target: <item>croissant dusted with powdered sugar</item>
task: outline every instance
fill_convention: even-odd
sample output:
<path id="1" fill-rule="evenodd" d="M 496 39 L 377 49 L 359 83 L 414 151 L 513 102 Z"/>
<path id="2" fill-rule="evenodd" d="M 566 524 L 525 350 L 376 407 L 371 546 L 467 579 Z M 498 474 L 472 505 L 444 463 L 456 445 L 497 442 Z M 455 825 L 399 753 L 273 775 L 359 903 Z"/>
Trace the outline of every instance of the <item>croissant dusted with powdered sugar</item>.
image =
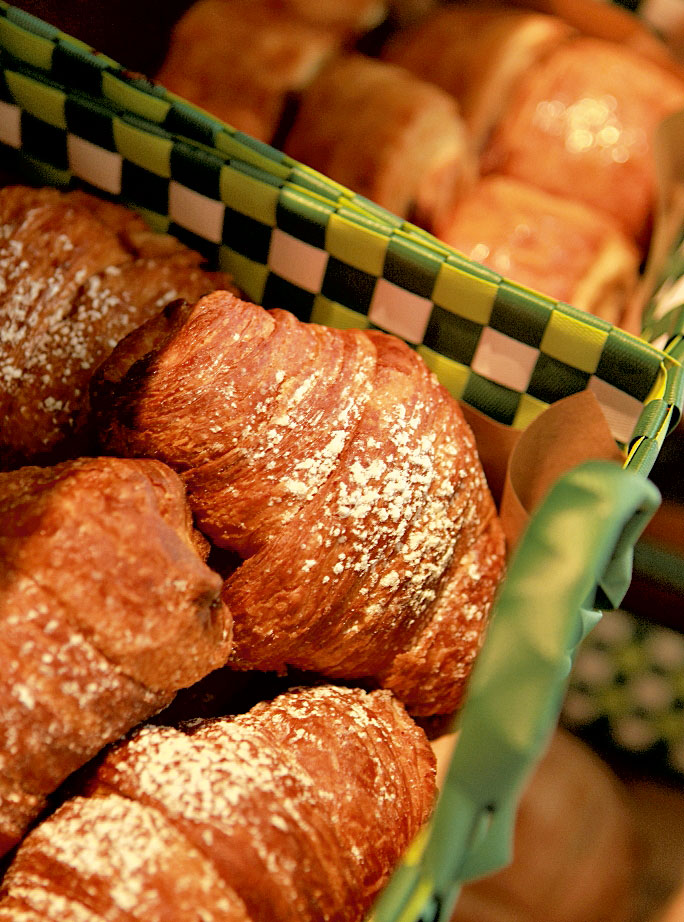
<path id="1" fill-rule="evenodd" d="M 3 882 L 0 920 L 67 918 L 92 922 L 187 922 L 189 918 L 213 922 L 356 922 L 362 918 L 409 843 L 429 817 L 435 796 L 435 758 L 424 734 L 388 692 L 322 686 L 291 691 L 234 718 L 192 722 L 178 729 L 147 726 L 108 753 L 88 787 L 89 795 L 73 798 L 30 834 L 20 848 Z"/>
<path id="2" fill-rule="evenodd" d="M 105 202 L 79 190 L 63 193 L 54 189 L 11 186 L 0 189 L 0 463 L 2 471 L 32 462 L 51 463 L 91 452 L 84 434 L 88 386 L 93 371 L 121 338 L 176 297 L 195 299 L 216 288 L 230 285 L 226 275 L 204 271 L 200 256 L 169 236 L 153 233 L 136 214 L 123 206 Z"/>
<path id="3" fill-rule="evenodd" d="M 265 309 L 217 291 L 193 305 L 176 304 L 124 340 L 96 375 L 91 396 L 102 443 L 108 453 L 159 458 L 180 472 L 199 528 L 218 546 L 238 554 L 240 564 L 226 574 L 222 595 L 234 618 L 234 648 L 231 661 L 235 668 L 284 671 L 290 666 L 340 678 L 369 679 L 395 691 L 414 714 L 446 713 L 459 704 L 471 664 L 481 644 L 487 613 L 503 566 L 504 539 L 471 435 L 458 406 L 412 349 L 396 338 L 377 331 L 338 330 L 302 323 L 286 311 Z"/>
<path id="4" fill-rule="evenodd" d="M 69 461 L 51 468 L 26 467 L 0 476 L 0 702 L 0 855 L 15 844 L 45 805 L 45 797 L 104 746 L 168 704 L 179 689 L 194 683 L 226 660 L 230 647 L 230 622 L 219 597 L 221 579 L 205 565 L 206 541 L 193 529 L 181 482 L 175 473 L 158 461 L 104 458 Z"/>

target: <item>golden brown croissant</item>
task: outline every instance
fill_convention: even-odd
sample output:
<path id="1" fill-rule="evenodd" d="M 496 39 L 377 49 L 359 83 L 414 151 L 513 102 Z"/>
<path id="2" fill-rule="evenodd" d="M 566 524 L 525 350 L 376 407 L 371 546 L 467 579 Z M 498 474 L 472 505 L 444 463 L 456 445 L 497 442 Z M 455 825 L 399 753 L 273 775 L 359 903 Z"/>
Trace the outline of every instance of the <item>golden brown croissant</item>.
<path id="1" fill-rule="evenodd" d="M 619 324 L 636 285 L 640 260 L 638 250 L 610 217 L 578 202 L 547 193 L 533 186 L 505 176 L 491 175 L 482 178 L 457 207 L 451 219 L 438 230 L 439 237 L 469 257 L 528 287 L 592 313 L 614 324 Z"/>
<path id="2" fill-rule="evenodd" d="M 510 103 L 483 153 L 482 172 L 505 173 L 553 193 L 573 198 L 611 215 L 622 227 L 627 236 L 643 247 L 648 242 L 656 196 L 656 168 L 654 150 L 655 131 L 664 118 L 684 107 L 684 80 L 627 48 L 599 39 L 579 37 L 561 44 L 546 59 L 529 68 L 517 84 Z"/>
<path id="3" fill-rule="evenodd" d="M 358 54 L 339 55 L 324 68 L 303 93 L 293 125 L 284 142 L 285 152 L 402 217 L 408 217 L 431 230 L 449 212 L 464 190 L 474 182 L 477 166 L 456 104 L 451 96 L 438 87 L 416 78 L 402 68 Z"/>
<path id="4" fill-rule="evenodd" d="M 89 787 L 90 795 L 71 799 L 26 838 L 5 877 L 0 902 L 0 921 L 19 918 L 67 918 L 92 922 L 186 922 L 189 918 L 215 922 L 359 922 L 411 840 L 430 816 L 435 794 L 434 758 L 424 734 L 389 693 L 323 686 L 292 691 L 235 718 L 195 722 L 182 728 L 146 727 L 107 754 Z"/>
<path id="5" fill-rule="evenodd" d="M 239 668 L 283 671 L 289 666 L 345 678 L 368 678 L 394 690 L 414 713 L 448 712 L 459 703 L 470 666 L 480 645 L 486 616 L 503 565 L 504 541 L 471 434 L 456 403 L 429 372 L 418 355 L 400 340 L 380 332 L 330 329 L 300 322 L 283 310 L 268 311 L 218 291 L 191 306 L 175 305 L 128 337 L 102 367 L 92 390 L 102 442 L 107 452 L 159 458 L 181 472 L 198 525 L 216 545 L 236 552 L 243 561 L 226 578 L 222 596 L 234 616 L 235 644 L 232 663 Z"/>
<path id="6" fill-rule="evenodd" d="M 404 67 L 421 78 L 441 87 L 455 97 L 475 148 L 479 151 L 507 106 L 511 93 L 517 82 L 530 66 L 543 58 L 574 32 L 561 18 L 529 10 L 518 10 L 498 4 L 476 3 L 471 4 L 449 3 L 436 8 L 410 28 L 399 30 L 381 51 L 384 59 Z"/>
<path id="7" fill-rule="evenodd" d="M 156 77 L 167 89 L 197 105 L 236 128 L 266 142 L 272 142 L 291 96 L 296 96 L 310 81 L 321 66 L 340 46 L 342 38 L 338 32 L 319 23 L 297 18 L 293 11 L 275 3 L 249 0 L 200 0 L 189 8 L 174 27 L 166 57 Z"/>
<path id="8" fill-rule="evenodd" d="M 206 541 L 194 532 L 181 481 L 173 471 L 157 461 L 104 458 L 71 460 L 51 468 L 27 467 L 0 475 L 0 687 L 0 855 L 13 846 L 59 784 L 101 748 L 170 702 L 177 690 L 191 684 L 226 661 L 230 647 L 230 622 L 219 597 L 221 579 L 206 566 L 198 551 L 206 552 Z"/>
<path id="9" fill-rule="evenodd" d="M 85 418 L 88 384 L 93 371 L 124 335 L 160 310 L 170 300 L 177 297 L 195 298 L 227 283 L 224 276 L 203 271 L 199 256 L 166 235 L 153 234 L 140 218 L 124 207 L 104 202 L 82 192 L 61 193 L 56 190 L 12 186 L 0 190 L 0 330 L 0 469 L 10 469 L 35 460 L 46 463 L 85 452 L 80 430 Z"/>

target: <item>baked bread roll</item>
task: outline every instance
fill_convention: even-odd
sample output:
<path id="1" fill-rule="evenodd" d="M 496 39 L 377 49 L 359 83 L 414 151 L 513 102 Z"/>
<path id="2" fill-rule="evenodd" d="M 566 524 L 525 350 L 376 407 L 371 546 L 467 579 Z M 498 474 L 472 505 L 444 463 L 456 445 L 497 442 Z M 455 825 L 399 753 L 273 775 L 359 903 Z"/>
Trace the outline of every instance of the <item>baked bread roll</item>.
<path id="1" fill-rule="evenodd" d="M 551 194 L 509 177 L 491 174 L 482 179 L 457 207 L 451 220 L 439 229 L 438 235 L 447 243 L 474 260 L 525 286 L 599 316 L 613 324 L 619 325 L 637 283 L 640 260 L 638 250 L 609 216 L 577 202 Z"/>
<path id="2" fill-rule="evenodd" d="M 654 147 L 655 131 L 664 118 L 684 107 L 684 81 L 629 49 L 598 39 L 579 37 L 563 44 L 523 75 L 484 152 L 481 171 L 503 173 L 535 185 L 552 193 L 575 199 L 614 217 L 628 237 L 645 249 L 649 239 L 656 194 L 656 174 Z"/>
<path id="3" fill-rule="evenodd" d="M 168 89 L 234 127 L 262 141 L 272 142 L 288 104 L 312 79 L 324 62 L 340 48 L 342 37 L 337 30 L 298 17 L 282 4 L 247 0 L 200 0 L 191 6 L 174 26 L 167 53 L 156 79 Z"/>
<path id="4" fill-rule="evenodd" d="M 199 256 L 169 236 L 152 233 L 138 216 L 124 207 L 104 202 L 82 192 L 62 193 L 54 189 L 13 186 L 0 189 L 0 418 L 4 419 L 0 439 L 0 471 L 35 461 L 46 464 L 87 452 L 87 441 L 82 427 L 86 417 L 88 384 L 93 371 L 121 338 L 176 297 L 194 298 L 229 283 L 225 276 L 203 271 Z"/>
<path id="5" fill-rule="evenodd" d="M 106 756 L 89 787 L 90 796 L 71 799 L 26 838 L 5 877 L 0 902 L 0 919 L 66 917 L 93 922 L 186 922 L 191 918 L 229 922 L 360 922 L 409 843 L 430 816 L 435 794 L 434 759 L 424 734 L 388 693 L 325 686 L 290 692 L 235 718 L 195 722 L 182 728 L 145 727 Z"/>
<path id="6" fill-rule="evenodd" d="M 640 850 L 627 789 L 616 774 L 587 745 L 564 730 L 558 728 L 551 738 L 548 747 L 525 786 L 517 811 L 510 865 L 497 872 L 464 885 L 450 922 L 620 922 L 633 921 L 640 879 Z"/>
<path id="7" fill-rule="evenodd" d="M 194 532 L 181 481 L 170 469 L 156 461 L 106 458 L 69 461 L 51 468 L 27 467 L 0 475 L 0 664 L 0 755 L 0 855 L 14 845 L 60 783 L 102 748 L 170 702 L 177 690 L 193 683 L 226 661 L 230 647 L 230 620 L 219 598 L 221 579 L 205 565 L 206 541 Z"/>
<path id="8" fill-rule="evenodd" d="M 381 51 L 384 59 L 402 66 L 418 76 L 442 88 L 456 98 L 475 149 L 479 151 L 506 108 L 513 89 L 518 81 L 532 65 L 542 59 L 575 31 L 560 18 L 528 10 L 516 10 L 499 5 L 450 3 L 435 9 L 412 27 L 397 32 Z"/>
<path id="9" fill-rule="evenodd" d="M 456 103 L 449 95 L 437 87 L 417 79 L 402 68 L 358 54 L 346 54 L 338 57 L 322 70 L 303 93 L 294 122 L 284 142 L 284 148 L 287 153 L 401 217 L 408 218 L 431 230 L 475 179 L 476 165 Z"/>
<path id="10" fill-rule="evenodd" d="M 102 444 L 107 453 L 160 458 L 181 473 L 198 526 L 214 544 L 238 554 L 239 566 L 227 573 L 222 595 L 234 618 L 234 650 L 231 661 L 236 668 L 284 671 L 288 666 L 336 677 L 369 679 L 393 690 L 416 715 L 452 711 L 460 701 L 469 670 L 481 643 L 486 617 L 503 566 L 504 540 L 471 434 L 457 404 L 439 384 L 415 352 L 398 339 L 376 331 L 336 330 L 300 322 L 283 310 L 268 311 L 218 291 L 192 305 L 175 305 L 122 341 L 93 382 L 92 400 Z"/>

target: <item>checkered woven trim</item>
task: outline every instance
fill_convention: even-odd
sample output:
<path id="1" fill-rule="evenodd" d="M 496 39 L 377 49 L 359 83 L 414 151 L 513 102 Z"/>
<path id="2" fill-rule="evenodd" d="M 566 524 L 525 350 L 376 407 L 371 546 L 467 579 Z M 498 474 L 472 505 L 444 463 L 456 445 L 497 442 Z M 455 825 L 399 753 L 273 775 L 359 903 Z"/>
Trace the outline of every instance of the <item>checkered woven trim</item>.
<path id="1" fill-rule="evenodd" d="M 574 730 L 586 734 L 602 744 L 630 754 L 650 767 L 684 776 L 684 636 L 667 628 L 641 621 L 628 612 L 617 610 L 607 613 L 584 641 L 576 656 L 562 713 L 563 724 Z"/>
<path id="2" fill-rule="evenodd" d="M 412 344 L 453 394 L 500 422 L 522 429 L 553 401 L 585 389 L 591 390 L 603 408 L 616 441 L 627 446 L 634 436 L 642 447 L 631 454 L 629 463 L 648 472 L 667 429 L 674 425 L 682 395 L 670 382 L 681 369 L 673 358 L 591 316 L 523 288 L 470 261 L 422 231 L 270 147 L 244 136 L 145 80 L 127 74 L 118 65 L 23 12 L 0 3 L 0 141 L 6 154 L 51 185 L 64 186 L 77 182 L 138 209 L 155 228 L 172 233 L 229 272 L 248 297 L 268 307 L 286 307 L 302 319 L 340 327 L 371 327 L 391 332 Z M 664 413 L 651 411 L 653 401 L 666 404 Z"/>

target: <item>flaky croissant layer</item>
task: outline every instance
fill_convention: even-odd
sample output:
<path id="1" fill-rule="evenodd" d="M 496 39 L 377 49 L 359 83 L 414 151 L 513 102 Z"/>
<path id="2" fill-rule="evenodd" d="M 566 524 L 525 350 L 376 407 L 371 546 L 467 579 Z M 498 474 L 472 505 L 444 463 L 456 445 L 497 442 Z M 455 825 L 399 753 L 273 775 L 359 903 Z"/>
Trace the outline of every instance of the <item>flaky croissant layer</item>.
<path id="1" fill-rule="evenodd" d="M 31 463 L 49 464 L 89 452 L 87 390 L 94 370 L 120 339 L 177 297 L 196 298 L 209 291 L 231 284 L 224 274 L 204 271 L 201 257 L 170 236 L 152 232 L 135 212 L 78 190 L 62 192 L 52 188 L 34 188 L 19 185 L 0 188 L 0 451 L 0 470 L 9 470 Z"/>
<path id="2" fill-rule="evenodd" d="M 234 666 L 281 671 L 289 666 L 344 678 L 368 678 L 394 690 L 415 714 L 447 712 L 459 703 L 470 666 L 481 643 L 486 616 L 503 566 L 504 540 L 471 434 L 457 405 L 413 350 L 395 338 L 376 331 L 335 330 L 301 322 L 283 310 L 268 311 L 223 292 L 214 292 L 193 306 L 178 304 L 125 339 L 100 370 L 91 395 L 106 452 L 159 458 L 181 473 L 199 526 L 217 546 L 236 552 L 242 562 L 224 579 L 223 598 L 234 616 Z"/>
<path id="3" fill-rule="evenodd" d="M 0 702 L 0 855 L 16 844 L 59 784 L 106 745 L 168 704 L 179 689 L 192 684 L 226 661 L 230 648 L 230 619 L 219 598 L 221 579 L 204 564 L 204 540 L 194 532 L 180 478 L 157 460 L 77 459 L 48 468 L 26 467 L 0 476 Z"/>
<path id="4" fill-rule="evenodd" d="M 0 921 L 72 919 L 76 922 L 188 922 L 189 918 L 211 922 L 355 922 L 360 921 L 406 848 L 430 815 L 435 795 L 435 758 L 424 734 L 389 693 L 323 686 L 292 691 L 235 718 L 193 722 L 184 728 L 146 727 L 108 753 L 89 785 L 89 795 L 71 799 L 26 838 L 5 878 L 0 900 Z"/>

